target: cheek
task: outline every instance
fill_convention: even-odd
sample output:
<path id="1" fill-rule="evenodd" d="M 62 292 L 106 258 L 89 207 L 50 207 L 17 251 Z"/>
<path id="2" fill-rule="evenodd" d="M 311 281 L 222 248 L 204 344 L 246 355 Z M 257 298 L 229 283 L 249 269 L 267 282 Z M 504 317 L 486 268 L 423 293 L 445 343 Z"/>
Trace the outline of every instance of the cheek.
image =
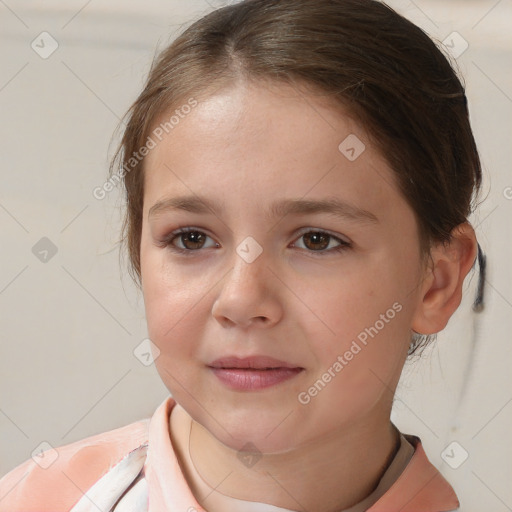
<path id="1" fill-rule="evenodd" d="M 387 324 L 382 320 L 373 321 L 368 327 L 354 329 L 355 336 L 345 335 L 339 338 L 336 343 L 324 348 L 320 365 L 310 377 L 298 397 L 301 404 L 305 404 L 303 412 L 306 416 L 324 418 L 326 429 L 365 415 L 382 399 L 386 402 L 392 399 L 392 392 L 400 375 L 407 345 L 404 341 L 407 336 L 407 328 L 400 316 L 403 310 L 395 314 L 395 309 L 387 309 L 389 315 Z"/>
<path id="2" fill-rule="evenodd" d="M 310 338 L 315 340 L 315 351 L 321 364 L 315 370 L 315 379 L 327 380 L 330 391 L 326 395 L 332 394 L 332 399 L 346 407 L 351 407 L 351 402 L 358 402 L 361 406 L 379 396 L 385 387 L 392 384 L 400 370 L 400 366 L 407 350 L 409 337 L 410 315 L 403 296 L 402 286 L 395 278 L 395 269 L 377 265 L 367 266 L 364 273 L 354 273 L 334 285 L 326 296 L 330 300 L 317 301 L 316 306 L 329 329 L 325 335 L 310 333 Z"/>
<path id="3" fill-rule="evenodd" d="M 205 361 L 203 342 L 209 337 L 207 331 L 211 314 L 211 297 L 208 293 L 213 293 L 212 286 L 215 282 L 212 277 L 192 266 L 174 266 L 166 265 L 165 254 L 157 254 L 145 259 L 141 266 L 144 274 L 143 289 L 148 336 L 159 349 L 159 355 L 155 360 L 155 366 L 162 380 L 173 396 L 186 402 L 191 399 L 183 389 L 200 391 L 197 375 Z"/>
<path id="4" fill-rule="evenodd" d="M 159 348 L 162 354 L 174 354 L 185 353 L 192 354 L 196 339 L 200 339 L 202 327 L 195 319 L 199 313 L 201 307 L 188 291 L 185 297 L 177 291 L 162 288 L 157 290 L 152 289 L 145 298 L 146 319 L 149 337 Z"/>
<path id="5" fill-rule="evenodd" d="M 143 278 L 143 292 L 147 326 L 149 337 L 158 347 L 161 353 L 156 362 L 158 366 L 164 364 L 172 364 L 180 353 L 191 353 L 193 342 L 196 337 L 194 331 L 197 327 L 192 320 L 197 313 L 197 307 L 193 307 L 198 301 L 197 294 L 203 292 L 194 283 L 178 274 L 168 271 L 162 263 L 162 259 L 154 257 L 145 259 L 141 265 Z M 168 357 L 172 354 L 172 358 Z"/>
<path id="6" fill-rule="evenodd" d="M 400 316 L 396 310 L 401 308 L 401 304 L 393 306 L 396 302 L 400 302 L 400 294 L 399 285 L 392 278 L 393 270 L 381 266 L 376 262 L 372 265 L 365 264 L 358 267 L 351 267 L 350 272 L 342 273 L 323 285 L 322 289 L 308 295 L 307 301 L 315 307 L 311 308 L 316 312 L 326 328 L 322 330 L 325 339 L 321 345 L 322 350 L 328 352 L 328 347 L 332 347 L 338 351 L 345 349 L 346 344 L 359 336 L 362 342 L 365 337 L 365 332 L 377 323 L 377 329 L 389 332 L 391 324 L 396 324 Z"/>
<path id="7" fill-rule="evenodd" d="M 178 267 L 167 264 L 166 249 L 151 249 L 141 252 L 141 260 L 142 288 L 149 329 L 153 329 L 166 323 L 168 331 L 180 318 L 185 318 L 186 313 L 192 306 L 197 294 L 205 292 L 200 285 L 199 273 L 188 273 Z M 162 332 L 157 333 L 162 336 Z"/>
<path id="8" fill-rule="evenodd" d="M 192 389 L 192 384 L 199 365 L 197 358 L 199 343 L 203 337 L 203 327 L 196 321 L 197 315 L 203 314 L 204 305 L 196 298 L 189 288 L 184 285 L 168 287 L 165 280 L 155 280 L 146 290 L 145 301 L 148 336 L 159 349 L 159 356 L 155 361 L 155 366 L 163 382 L 175 399 L 186 401 L 187 396 L 186 392 L 182 397 L 183 389 Z"/>

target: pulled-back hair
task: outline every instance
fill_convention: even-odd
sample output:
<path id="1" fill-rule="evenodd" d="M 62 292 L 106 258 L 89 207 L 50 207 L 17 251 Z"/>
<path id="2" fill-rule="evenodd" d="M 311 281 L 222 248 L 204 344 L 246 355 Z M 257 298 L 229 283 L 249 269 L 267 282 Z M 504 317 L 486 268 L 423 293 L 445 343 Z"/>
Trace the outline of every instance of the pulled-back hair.
<path id="1" fill-rule="evenodd" d="M 145 145 L 157 119 L 193 98 L 205 97 L 240 80 L 281 82 L 298 87 L 303 85 L 336 101 L 362 125 L 395 174 L 396 183 L 414 213 L 418 227 L 422 263 L 427 261 L 433 243 L 450 242 L 452 229 L 466 221 L 474 209 L 482 178 L 480 161 L 470 124 L 465 89 L 445 54 L 424 31 L 383 3 L 373 0 L 246 0 L 214 11 L 193 23 L 154 59 L 144 89 L 126 114 L 126 129 L 111 164 L 111 175 L 122 172 L 127 201 L 121 241 L 126 244 L 132 278 L 141 286 L 140 250 L 144 191 L 144 159 L 137 160 L 132 157 Z"/>

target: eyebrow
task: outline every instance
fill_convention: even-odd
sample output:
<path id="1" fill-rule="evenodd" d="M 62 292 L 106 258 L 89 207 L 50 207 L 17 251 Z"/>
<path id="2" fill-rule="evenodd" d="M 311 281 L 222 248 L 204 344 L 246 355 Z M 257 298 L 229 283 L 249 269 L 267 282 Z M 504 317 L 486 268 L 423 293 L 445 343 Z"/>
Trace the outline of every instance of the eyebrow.
<path id="1" fill-rule="evenodd" d="M 379 224 L 378 218 L 371 212 L 335 198 L 327 198 L 319 200 L 289 199 L 281 200 L 273 203 L 264 215 L 269 219 L 290 215 L 326 213 L 338 218 L 364 224 Z M 151 207 L 148 213 L 148 219 L 158 216 L 168 211 L 181 210 L 199 214 L 207 214 L 222 215 L 224 208 L 220 203 L 198 196 L 191 195 L 166 198 L 158 201 Z"/>

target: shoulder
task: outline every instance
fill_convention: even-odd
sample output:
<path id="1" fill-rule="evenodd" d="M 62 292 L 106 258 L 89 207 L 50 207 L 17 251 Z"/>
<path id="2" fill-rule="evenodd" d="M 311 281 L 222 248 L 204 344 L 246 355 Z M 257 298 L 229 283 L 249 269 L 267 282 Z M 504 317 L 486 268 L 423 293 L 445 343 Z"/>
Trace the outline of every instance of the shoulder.
<path id="1" fill-rule="evenodd" d="M 33 511 L 50 510 L 54 512 L 67 511 L 75 504 L 90 487 L 129 452 L 144 443 L 148 442 L 148 430 L 150 418 L 146 418 L 122 427 L 88 437 L 66 445 L 50 449 L 35 457 L 23 462 L 0 479 L 0 512 Z"/>

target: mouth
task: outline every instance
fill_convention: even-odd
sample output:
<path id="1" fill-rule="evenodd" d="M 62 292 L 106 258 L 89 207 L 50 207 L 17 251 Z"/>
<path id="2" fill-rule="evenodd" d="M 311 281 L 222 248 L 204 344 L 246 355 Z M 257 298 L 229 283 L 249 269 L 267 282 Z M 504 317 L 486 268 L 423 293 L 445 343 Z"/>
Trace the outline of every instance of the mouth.
<path id="1" fill-rule="evenodd" d="M 218 359 L 207 365 L 213 373 L 223 384 L 232 389 L 239 391 L 250 391 L 268 388 L 282 383 L 291 379 L 301 373 L 305 369 L 296 365 L 265 356 L 255 356 L 246 358 L 230 357 Z"/>

